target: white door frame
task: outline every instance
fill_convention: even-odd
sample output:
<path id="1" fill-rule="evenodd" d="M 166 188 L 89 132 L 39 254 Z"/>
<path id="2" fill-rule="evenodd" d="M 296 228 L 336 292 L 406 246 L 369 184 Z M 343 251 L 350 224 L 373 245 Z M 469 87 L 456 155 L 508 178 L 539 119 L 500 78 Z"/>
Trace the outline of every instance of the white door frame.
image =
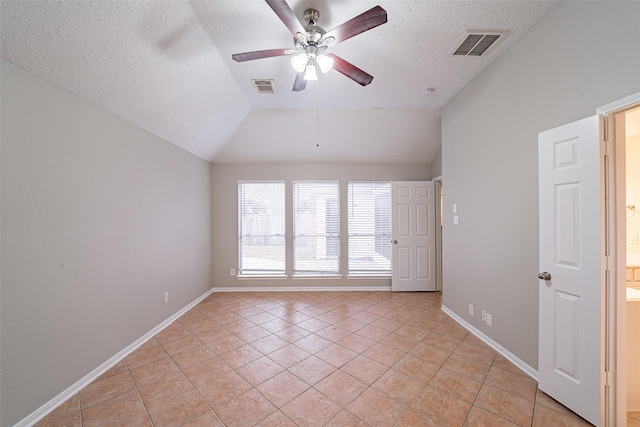
<path id="1" fill-rule="evenodd" d="M 606 306 L 605 333 L 605 362 L 610 372 L 609 386 L 605 392 L 605 426 L 623 425 L 626 421 L 626 386 L 626 275 L 626 215 L 625 208 L 626 190 L 625 137 L 621 134 L 624 130 L 624 117 L 621 113 L 640 106 L 640 92 L 630 96 L 598 108 L 597 112 L 600 116 L 600 126 L 601 140 L 606 144 L 609 157 L 608 168 L 605 172 L 605 183 L 610 199 L 606 201 L 605 226 L 608 232 L 605 243 L 611 260 L 611 286 L 605 290 Z"/>
<path id="2" fill-rule="evenodd" d="M 436 292 L 443 292 L 443 280 L 442 257 L 443 252 L 442 249 L 442 199 L 441 195 L 443 182 L 441 175 L 432 179 L 434 183 L 435 211 L 435 256 Z"/>

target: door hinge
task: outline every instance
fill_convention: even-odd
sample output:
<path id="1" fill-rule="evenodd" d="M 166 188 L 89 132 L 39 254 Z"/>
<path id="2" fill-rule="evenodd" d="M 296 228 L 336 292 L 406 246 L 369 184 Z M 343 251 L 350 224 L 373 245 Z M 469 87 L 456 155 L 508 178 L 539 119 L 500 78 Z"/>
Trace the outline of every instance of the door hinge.
<path id="1" fill-rule="evenodd" d="M 610 151 L 611 147 L 612 144 L 608 141 L 603 139 L 601 142 L 601 152 L 604 159 L 607 164 L 610 160 L 611 155 Z"/>
<path id="2" fill-rule="evenodd" d="M 604 271 L 611 271 L 610 258 L 610 256 L 604 256 L 603 259 L 602 267 Z"/>
<path id="3" fill-rule="evenodd" d="M 611 372 L 612 371 L 604 371 L 604 376 L 605 388 L 606 386 L 610 386 L 612 385 Z"/>

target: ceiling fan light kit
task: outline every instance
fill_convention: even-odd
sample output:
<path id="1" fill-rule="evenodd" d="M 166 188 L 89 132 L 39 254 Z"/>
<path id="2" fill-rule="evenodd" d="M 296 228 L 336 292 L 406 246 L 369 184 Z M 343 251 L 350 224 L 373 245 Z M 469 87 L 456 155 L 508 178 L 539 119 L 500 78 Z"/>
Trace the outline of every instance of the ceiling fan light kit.
<path id="1" fill-rule="evenodd" d="M 317 74 L 316 65 L 319 67 L 322 73 L 326 73 L 332 69 L 334 63 L 333 59 L 321 53 L 318 54 L 317 46 L 308 44 L 303 52 L 296 51 L 292 52 L 297 54 L 291 58 L 291 64 L 296 72 L 305 72 L 304 80 L 317 80 Z"/>
<path id="2" fill-rule="evenodd" d="M 314 58 L 309 58 L 309 61 L 306 66 L 305 71 L 304 80 L 311 81 L 315 81 L 318 79 L 317 76 L 316 64 Z"/>
<path id="3" fill-rule="evenodd" d="M 387 13 L 382 7 L 376 6 L 327 32 L 316 24 L 321 14 L 315 9 L 306 9 L 302 16 L 307 24 L 303 26 L 297 18 L 285 0 L 264 0 L 272 9 L 293 35 L 294 49 L 274 49 L 233 54 L 232 59 L 239 62 L 286 55 L 294 55 L 291 59 L 291 65 L 298 74 L 294 83 L 293 90 L 298 91 L 304 90 L 306 81 L 318 79 L 317 68 L 323 73 L 328 73 L 332 68 L 363 86 L 368 85 L 373 80 L 372 76 L 337 55 L 324 53 L 330 45 L 336 44 L 383 24 L 387 22 Z"/>

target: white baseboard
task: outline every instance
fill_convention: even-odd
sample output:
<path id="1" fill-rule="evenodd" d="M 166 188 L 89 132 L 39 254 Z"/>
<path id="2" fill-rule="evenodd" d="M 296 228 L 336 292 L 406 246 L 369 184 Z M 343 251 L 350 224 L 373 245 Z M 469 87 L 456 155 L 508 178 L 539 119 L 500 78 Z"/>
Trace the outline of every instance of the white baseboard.
<path id="1" fill-rule="evenodd" d="M 479 330 L 467 322 L 445 306 L 442 306 L 442 311 L 455 320 L 462 326 L 468 330 L 481 340 L 491 347 L 524 372 L 538 382 L 538 371 L 531 367 Z"/>
<path id="2" fill-rule="evenodd" d="M 14 427 L 28 427 L 32 426 L 54 410 L 97 378 L 118 363 L 128 355 L 165 328 L 216 290 L 212 288 L 164 321 L 143 336 L 109 359 L 78 381 L 32 413 L 21 421 L 14 425 Z"/>
<path id="3" fill-rule="evenodd" d="M 297 287 L 293 286 L 271 287 L 249 287 L 243 286 L 241 287 L 223 287 L 213 288 L 213 292 L 295 292 L 304 291 L 315 292 L 338 291 L 344 292 L 345 291 L 391 291 L 391 286 L 343 286 L 337 287 L 333 286 Z"/>

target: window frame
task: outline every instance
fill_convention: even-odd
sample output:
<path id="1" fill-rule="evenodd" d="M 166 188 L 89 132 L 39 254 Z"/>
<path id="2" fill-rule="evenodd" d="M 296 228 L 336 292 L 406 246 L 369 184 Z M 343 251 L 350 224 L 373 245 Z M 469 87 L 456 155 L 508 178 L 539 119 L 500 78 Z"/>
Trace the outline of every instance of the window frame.
<path id="1" fill-rule="evenodd" d="M 391 195 L 392 181 L 388 180 L 374 180 L 370 181 L 358 180 L 347 181 L 347 210 L 346 214 L 347 218 L 347 271 L 349 276 L 382 277 L 391 277 L 392 271 L 391 249 L 392 217 L 392 200 Z M 388 204 L 387 208 L 388 214 L 387 218 L 381 217 L 381 222 L 384 221 L 382 228 L 387 230 L 380 233 L 376 231 L 376 221 L 377 209 L 375 195 L 373 200 L 369 205 L 373 210 L 373 221 L 374 233 L 368 233 L 354 230 L 354 224 L 356 221 L 354 207 L 354 192 L 358 184 L 379 185 L 386 187 L 380 195 L 387 194 L 388 200 Z M 352 244 L 356 237 L 367 237 L 373 239 L 375 252 L 388 259 L 388 268 L 382 269 L 369 269 L 356 267 L 354 263 L 354 252 Z M 380 251 L 389 252 L 387 257 L 375 248 L 379 245 Z M 361 225 L 361 220 L 356 222 Z"/>
<path id="2" fill-rule="evenodd" d="M 292 193 L 292 227 L 293 231 L 292 236 L 292 277 L 297 278 L 320 277 L 342 277 L 341 272 L 342 257 L 341 244 L 341 219 L 340 180 L 293 180 L 291 185 Z M 298 230 L 299 219 L 301 211 L 299 209 L 300 197 L 298 186 L 311 184 L 330 184 L 333 192 L 335 186 L 335 194 L 330 198 L 325 198 L 325 202 L 328 200 L 333 200 L 332 204 L 330 208 L 333 212 L 331 218 L 327 217 L 327 209 L 325 209 L 325 224 L 329 223 L 333 231 L 322 233 L 303 233 Z M 316 244 L 320 249 L 329 250 L 337 254 L 331 256 L 332 259 L 331 264 L 333 268 L 331 270 L 307 268 L 299 266 L 304 260 L 297 257 L 297 251 L 303 247 L 298 242 L 310 237 L 315 238 L 325 239 L 325 244 Z M 328 239 L 336 241 L 333 244 L 329 245 Z M 331 221 L 332 217 L 336 222 Z M 314 261 L 306 261 L 311 263 Z"/>
<path id="3" fill-rule="evenodd" d="M 237 277 L 244 278 L 257 278 L 264 277 L 273 278 L 286 277 L 287 255 L 287 189 L 285 180 L 238 180 L 238 232 L 238 241 L 238 262 Z M 274 184 L 278 184 L 281 186 L 282 198 L 282 234 L 277 233 L 256 235 L 247 234 L 243 235 L 243 227 L 244 223 L 242 217 L 245 211 L 244 205 L 240 205 L 244 202 L 242 191 L 242 187 L 248 184 L 261 184 L 265 185 Z M 271 270 L 267 269 L 247 269 L 243 268 L 243 244 L 242 240 L 247 237 L 278 238 L 282 238 L 282 248 L 283 256 L 281 268 Z"/>

